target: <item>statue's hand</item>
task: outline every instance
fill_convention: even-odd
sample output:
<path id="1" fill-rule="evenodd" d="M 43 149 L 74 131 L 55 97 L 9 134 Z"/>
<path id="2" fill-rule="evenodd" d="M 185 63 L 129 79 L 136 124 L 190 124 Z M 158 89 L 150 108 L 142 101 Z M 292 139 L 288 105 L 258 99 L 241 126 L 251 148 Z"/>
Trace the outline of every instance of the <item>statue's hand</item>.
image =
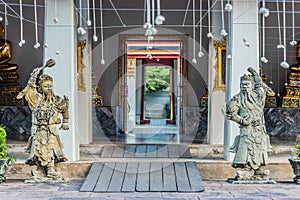
<path id="1" fill-rule="evenodd" d="M 62 123 L 61 127 L 58 129 L 62 130 L 60 129 L 65 130 L 69 130 L 69 126 L 68 123 L 64 122 L 66 123 Z"/>
<path id="2" fill-rule="evenodd" d="M 253 76 L 259 76 L 255 69 L 251 67 L 249 67 L 248 70 Z"/>
<path id="3" fill-rule="evenodd" d="M 241 121 L 241 125 L 247 126 L 251 124 L 252 120 L 252 119 L 251 115 L 247 115 L 243 117 Z"/>

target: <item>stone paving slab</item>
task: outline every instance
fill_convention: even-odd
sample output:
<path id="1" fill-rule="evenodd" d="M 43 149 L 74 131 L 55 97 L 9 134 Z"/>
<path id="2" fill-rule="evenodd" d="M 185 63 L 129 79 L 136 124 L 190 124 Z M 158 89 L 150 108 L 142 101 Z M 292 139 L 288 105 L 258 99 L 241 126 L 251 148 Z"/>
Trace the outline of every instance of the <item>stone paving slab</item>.
<path id="1" fill-rule="evenodd" d="M 270 199 L 274 200 L 285 199 L 293 200 L 300 199 L 299 190 L 300 192 L 300 185 L 290 182 L 279 182 L 276 184 L 270 184 L 250 185 L 252 184 L 240 185 L 230 184 L 225 181 L 202 181 L 206 191 L 199 193 L 190 193 L 168 192 L 140 192 L 118 193 L 99 193 L 85 192 L 86 193 L 78 192 L 84 181 L 83 179 L 70 180 L 70 183 L 58 183 L 54 184 L 44 183 L 24 183 L 24 180 L 8 180 L 0 184 L 0 195 L 1 199 L 16 200 L 29 199 L 38 200 L 42 200 L 46 199 L 51 200 L 86 200 L 90 199 L 94 200 L 98 199 L 105 200 L 192 200 L 207 199 L 211 200 L 216 199 L 216 200 L 235 199 L 262 199 L 266 200 Z"/>

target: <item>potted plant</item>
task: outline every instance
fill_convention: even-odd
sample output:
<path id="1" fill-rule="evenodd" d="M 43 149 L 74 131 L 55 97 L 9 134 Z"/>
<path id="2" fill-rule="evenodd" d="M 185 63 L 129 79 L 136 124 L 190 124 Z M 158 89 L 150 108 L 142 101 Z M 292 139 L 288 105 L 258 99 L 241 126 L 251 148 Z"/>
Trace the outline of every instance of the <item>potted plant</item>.
<path id="1" fill-rule="evenodd" d="M 300 184 L 300 136 L 297 136 L 295 148 L 296 152 L 296 158 L 291 158 L 289 159 L 290 163 L 291 164 L 295 175 L 294 180 L 295 183 Z"/>
<path id="2" fill-rule="evenodd" d="M 15 158 L 7 154 L 6 136 L 6 132 L 3 126 L 0 125 L 0 183 L 6 180 L 6 178 L 4 176 L 5 173 L 9 163 L 10 162 L 15 160 Z"/>

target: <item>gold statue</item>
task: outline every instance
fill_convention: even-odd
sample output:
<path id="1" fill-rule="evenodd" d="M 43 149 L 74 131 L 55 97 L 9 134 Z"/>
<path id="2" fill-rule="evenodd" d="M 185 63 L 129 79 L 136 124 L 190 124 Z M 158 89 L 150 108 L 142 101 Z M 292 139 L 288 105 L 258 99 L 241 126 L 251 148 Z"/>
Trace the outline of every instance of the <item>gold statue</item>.
<path id="1" fill-rule="evenodd" d="M 298 63 L 293 65 L 290 67 L 291 71 L 291 72 L 288 77 L 289 82 L 287 86 L 286 84 L 286 96 L 283 97 L 282 102 L 282 107 L 295 107 L 293 108 L 299 107 L 300 103 L 300 40 L 297 44 L 296 56 Z"/>
<path id="2" fill-rule="evenodd" d="M 4 28 L 2 24 L 0 22 L 0 105 L 4 106 L 15 105 L 19 105 L 17 106 L 23 105 L 23 99 L 17 100 L 16 99 L 17 94 L 21 91 L 21 86 L 18 82 L 18 77 L 19 77 L 17 72 L 18 66 L 15 64 L 7 63 L 11 60 L 12 56 L 12 46 L 9 40 L 3 39 L 4 32 Z"/>
<path id="3" fill-rule="evenodd" d="M 56 130 L 56 125 L 61 124 L 60 129 L 67 130 L 69 129 L 68 121 L 69 115 L 68 113 L 69 101 L 67 97 L 62 98 L 54 94 L 53 89 L 53 78 L 47 74 L 43 74 L 39 76 L 40 72 L 46 67 L 51 67 L 55 65 L 55 61 L 51 59 L 47 61 L 45 66 L 34 69 L 26 86 L 19 94 L 17 98 L 23 98 L 24 95 L 32 112 L 32 122 L 31 135 L 28 141 L 27 152 L 29 152 L 29 156 L 26 162 L 27 165 L 36 165 L 37 169 L 32 171 L 32 178 L 26 182 L 65 181 L 60 172 L 56 171 L 55 167 L 55 163 L 67 161 L 67 159 L 62 150 L 63 145 Z M 58 115 L 62 114 L 62 122 Z"/>

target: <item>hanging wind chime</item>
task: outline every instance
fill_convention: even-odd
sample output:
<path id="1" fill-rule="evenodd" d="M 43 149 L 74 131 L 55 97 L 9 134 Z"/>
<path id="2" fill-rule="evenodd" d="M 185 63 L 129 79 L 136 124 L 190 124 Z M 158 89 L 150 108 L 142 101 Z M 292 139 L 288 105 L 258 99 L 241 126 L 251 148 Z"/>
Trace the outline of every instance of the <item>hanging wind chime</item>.
<path id="1" fill-rule="evenodd" d="M 55 17 L 53 19 L 54 23 L 58 23 L 58 17 L 57 13 L 58 15 L 57 10 L 57 0 L 54 0 L 54 11 Z"/>
<path id="2" fill-rule="evenodd" d="M 101 61 L 100 61 L 103 66 L 105 64 L 104 55 L 104 51 L 103 36 L 103 21 L 102 6 L 102 0 L 100 0 L 100 26 L 101 34 L 100 32 L 101 36 Z"/>
<path id="3" fill-rule="evenodd" d="M 230 0 L 228 0 L 226 6 L 225 4 L 225 9 L 227 12 L 231 12 L 233 8 L 231 4 L 230 5 Z"/>
<path id="4" fill-rule="evenodd" d="M 22 4 L 22 0 L 20 0 L 20 39 L 19 46 L 22 47 L 25 43 L 25 41 L 23 37 L 23 15 Z"/>
<path id="5" fill-rule="evenodd" d="M 284 47 L 284 45 L 282 45 L 281 30 L 280 15 L 279 4 L 278 0 L 276 0 L 276 6 L 277 14 L 278 28 L 278 32 L 279 44 L 277 46 L 278 49 L 283 49 Z"/>
<path id="6" fill-rule="evenodd" d="M 82 0 L 79 0 L 79 26 L 77 30 L 78 34 L 82 35 L 86 34 L 86 30 L 83 28 L 82 23 Z"/>
<path id="7" fill-rule="evenodd" d="M 146 0 L 146 21 L 143 27 L 146 29 L 145 36 L 147 36 L 149 42 L 150 41 L 154 39 L 153 35 L 156 35 L 158 32 L 157 28 L 155 28 L 155 24 L 158 25 L 162 25 L 165 20 L 165 18 L 162 14 L 161 16 L 160 1 L 161 0 L 157 0 L 156 5 L 157 3 L 157 15 L 155 18 L 155 0 L 152 0 L 152 4 L 151 6 L 150 0 Z M 151 16 L 152 14 L 152 18 Z"/>
<path id="8" fill-rule="evenodd" d="M 200 12 L 199 17 L 200 20 L 199 25 L 199 49 L 200 49 L 198 53 L 198 57 L 200 57 L 200 58 L 204 56 L 204 53 L 202 51 L 202 0 L 200 0 L 200 10 L 199 14 Z"/>
<path id="9" fill-rule="evenodd" d="M 92 24 L 91 20 L 90 19 L 90 7 L 89 0 L 87 0 L 87 23 L 86 21 L 87 25 L 87 26 L 91 26 Z"/>
<path id="10" fill-rule="evenodd" d="M 95 42 L 99 41 L 98 40 L 96 29 L 96 18 L 95 9 L 96 11 L 95 6 L 95 0 L 93 0 L 93 41 Z"/>
<path id="11" fill-rule="evenodd" d="M 229 35 L 228 34 L 225 29 L 224 24 L 225 24 L 224 21 L 224 11 L 223 4 L 223 0 L 221 0 L 221 9 L 222 21 L 222 25 L 221 36 L 225 37 L 225 36 Z"/>
<path id="12" fill-rule="evenodd" d="M 283 0 L 283 38 L 284 52 L 284 56 L 283 54 L 284 58 L 283 60 L 280 64 L 280 66 L 286 69 L 289 68 L 289 65 L 286 60 L 286 7 L 285 0 Z"/>
<path id="13" fill-rule="evenodd" d="M 195 47 L 195 42 L 196 44 L 195 37 L 195 31 L 196 27 L 195 20 L 195 0 L 193 0 L 193 57 L 192 61 L 195 65 L 197 62 L 197 61 L 195 57 L 195 50 L 196 52 Z"/>
<path id="14" fill-rule="evenodd" d="M 211 29 L 212 28 L 211 25 L 211 18 L 210 20 L 211 16 L 211 13 L 210 0 L 207 1 L 208 5 L 208 12 L 207 10 L 208 14 L 208 30 L 207 37 L 211 39 L 213 39 L 213 35 Z"/>
<path id="15" fill-rule="evenodd" d="M 40 43 L 38 41 L 38 35 L 37 20 L 37 9 L 36 0 L 34 0 L 34 10 L 35 24 L 35 43 L 34 48 L 37 49 L 40 47 Z"/>
<path id="16" fill-rule="evenodd" d="M 297 44 L 297 42 L 295 40 L 295 4 L 294 0 L 292 0 L 292 41 L 290 42 L 291 43 L 289 44 L 293 46 Z"/>
<path id="17" fill-rule="evenodd" d="M 269 16 L 269 8 L 268 10 L 265 6 L 265 0 L 263 0 L 262 5 L 262 7 L 260 9 L 260 13 L 262 16 L 262 55 L 260 60 L 264 63 L 267 63 L 268 61 L 266 57 L 265 56 L 265 18 Z"/>
<path id="18" fill-rule="evenodd" d="M 4 23 L 5 29 L 5 34 L 4 32 L 5 38 L 5 42 L 7 39 L 7 27 L 9 23 L 8 24 L 7 11 L 7 4 L 5 4 L 5 20 L 4 18 L 5 22 L 4 21 L 5 25 Z"/>

